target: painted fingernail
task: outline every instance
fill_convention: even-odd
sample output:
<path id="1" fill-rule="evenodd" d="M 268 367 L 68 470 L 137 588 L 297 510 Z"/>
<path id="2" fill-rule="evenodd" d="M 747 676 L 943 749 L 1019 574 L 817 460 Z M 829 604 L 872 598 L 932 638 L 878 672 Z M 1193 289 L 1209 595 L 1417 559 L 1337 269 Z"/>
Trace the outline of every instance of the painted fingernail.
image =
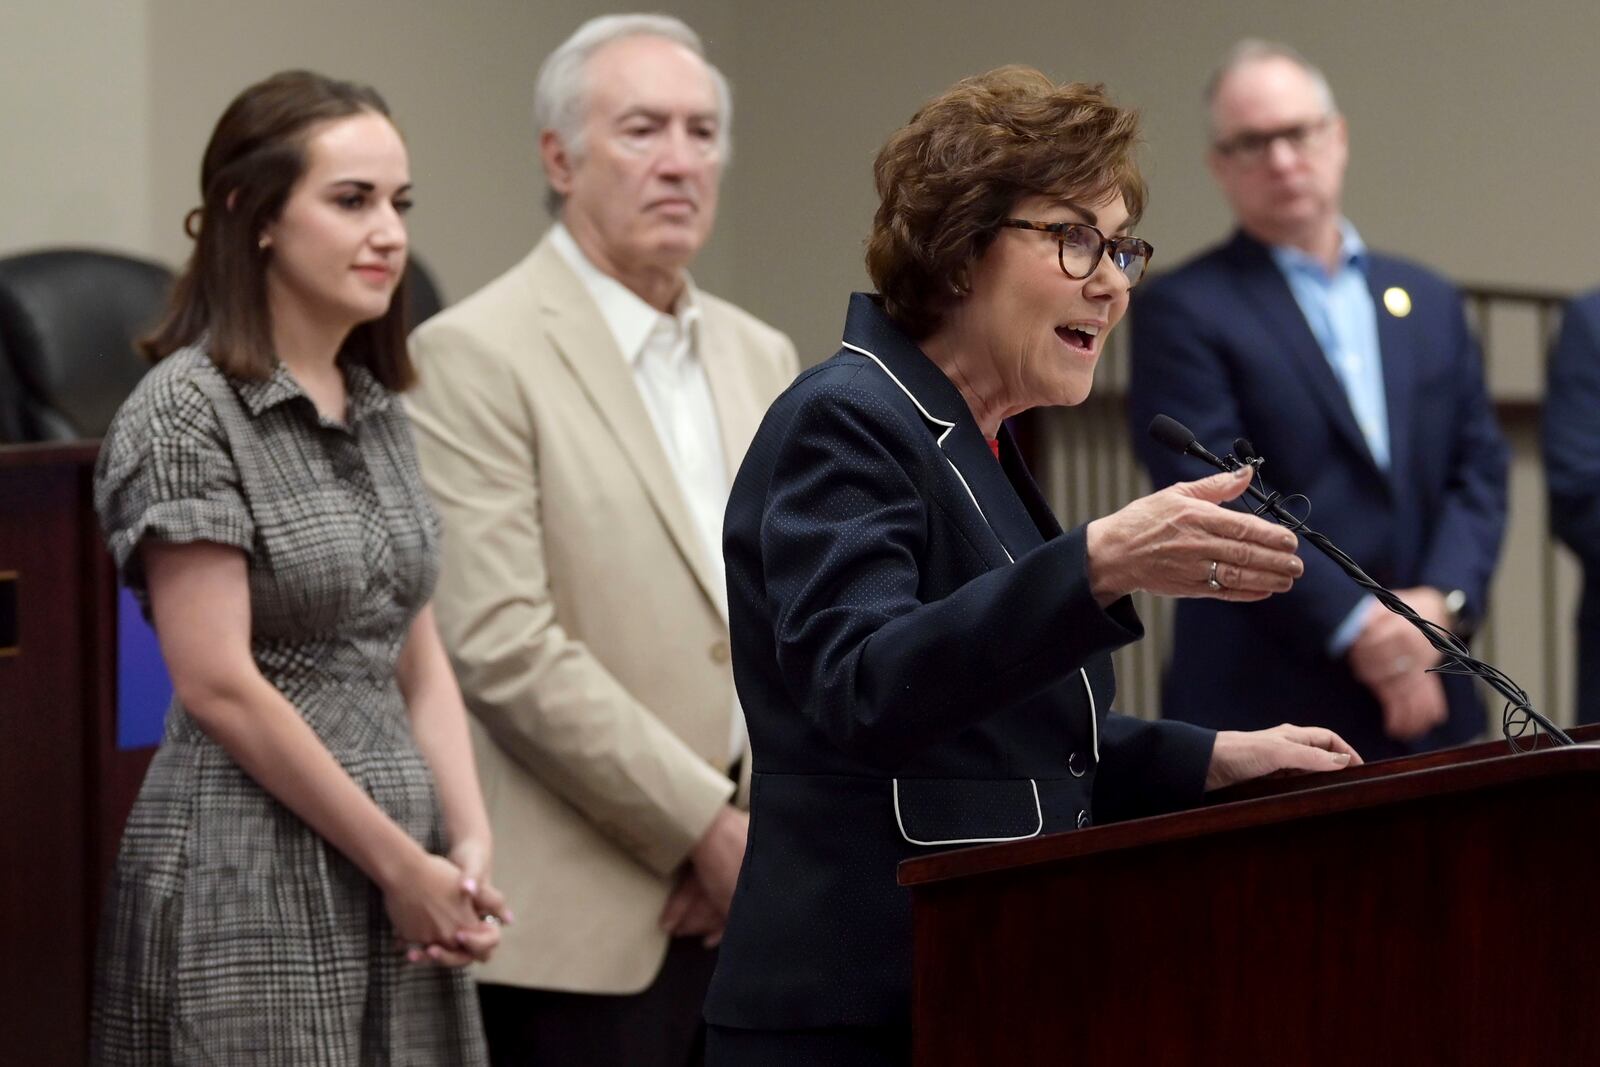
<path id="1" fill-rule="evenodd" d="M 478 885 L 475 879 L 469 877 L 463 880 L 463 888 L 470 894 L 476 894 L 478 891 Z"/>
<path id="2" fill-rule="evenodd" d="M 508 908 L 502 910 L 502 919 L 503 923 L 508 925 L 514 923 L 515 920 L 512 911 Z"/>
<path id="3" fill-rule="evenodd" d="M 421 957 L 419 950 L 413 948 L 406 951 L 406 961 L 414 963 L 419 961 Z"/>

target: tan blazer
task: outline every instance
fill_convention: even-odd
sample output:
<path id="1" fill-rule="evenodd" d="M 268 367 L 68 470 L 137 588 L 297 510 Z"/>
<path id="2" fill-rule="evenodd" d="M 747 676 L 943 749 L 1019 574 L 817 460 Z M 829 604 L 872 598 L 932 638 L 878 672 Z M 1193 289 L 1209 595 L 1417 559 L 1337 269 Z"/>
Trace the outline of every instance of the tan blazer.
<path id="1" fill-rule="evenodd" d="M 723 561 L 709 559 L 627 364 L 587 290 L 546 236 L 521 264 L 416 330 L 410 344 L 421 382 L 409 398 L 425 479 L 445 520 L 444 561 L 435 609 L 473 720 L 474 745 L 494 834 L 494 877 L 517 916 L 493 961 L 478 972 L 480 980 L 540 988 L 611 994 L 638 992 L 655 979 L 668 942 L 656 923 L 676 872 L 735 787 L 726 776 L 733 690 L 727 627 L 710 592 Z M 700 344 L 731 477 L 768 405 L 798 372 L 794 346 L 785 336 L 724 301 L 703 293 Z"/>

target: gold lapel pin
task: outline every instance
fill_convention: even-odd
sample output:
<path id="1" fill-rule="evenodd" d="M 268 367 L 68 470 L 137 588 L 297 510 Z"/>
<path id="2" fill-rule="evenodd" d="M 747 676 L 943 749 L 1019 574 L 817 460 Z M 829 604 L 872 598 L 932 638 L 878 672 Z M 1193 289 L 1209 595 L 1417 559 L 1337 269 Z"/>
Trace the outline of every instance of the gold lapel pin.
<path id="1" fill-rule="evenodd" d="M 1383 303 L 1390 314 L 1397 318 L 1404 318 L 1410 314 L 1412 307 L 1411 299 L 1406 289 L 1399 287 L 1388 287 L 1383 294 Z"/>

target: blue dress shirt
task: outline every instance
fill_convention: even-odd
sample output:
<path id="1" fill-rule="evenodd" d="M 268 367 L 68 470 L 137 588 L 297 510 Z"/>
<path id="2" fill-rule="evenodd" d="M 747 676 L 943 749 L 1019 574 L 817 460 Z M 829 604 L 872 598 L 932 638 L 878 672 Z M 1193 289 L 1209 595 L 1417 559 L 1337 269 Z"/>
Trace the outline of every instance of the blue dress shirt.
<path id="1" fill-rule="evenodd" d="M 1367 247 L 1349 220 L 1341 220 L 1341 243 L 1337 268 L 1330 273 L 1321 261 L 1299 249 L 1279 245 L 1271 249 L 1272 256 L 1345 393 L 1370 452 L 1381 469 L 1389 468 L 1390 442 L 1382 364 L 1377 325 L 1377 310 L 1367 279 Z M 1328 644 L 1330 656 L 1341 657 L 1357 637 L 1373 598 L 1364 596 L 1336 630 Z"/>

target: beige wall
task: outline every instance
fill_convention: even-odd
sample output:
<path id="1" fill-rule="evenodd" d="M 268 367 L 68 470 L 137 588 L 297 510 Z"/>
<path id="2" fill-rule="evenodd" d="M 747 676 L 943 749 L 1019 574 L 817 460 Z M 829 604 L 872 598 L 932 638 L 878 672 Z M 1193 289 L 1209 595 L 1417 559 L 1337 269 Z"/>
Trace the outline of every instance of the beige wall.
<path id="1" fill-rule="evenodd" d="M 873 207 L 869 164 L 878 145 L 921 101 L 962 75 L 1004 62 L 1032 62 L 1056 76 L 1101 80 L 1147 116 L 1146 163 L 1154 195 L 1143 230 L 1168 266 L 1224 233 L 1228 221 L 1204 171 L 1200 86 L 1217 55 L 1236 37 L 1253 32 L 1290 39 L 1326 68 L 1353 129 L 1348 211 L 1377 245 L 1421 258 L 1461 279 L 1572 288 L 1600 279 L 1600 217 L 1591 192 L 1600 163 L 1594 116 L 1600 96 L 1590 53 L 1600 34 L 1600 4 L 1571 0 L 1467 8 L 1438 0 L 1399 5 L 1362 0 L 1336 5 L 1257 0 L 1187 5 L 1130 0 L 1094 13 L 1053 0 L 1015 0 L 1005 5 L 817 0 L 802 4 L 691 0 L 667 6 L 699 27 L 736 88 L 736 152 L 719 233 L 697 271 L 702 280 L 790 331 L 806 357 L 819 358 L 835 344 L 845 291 L 864 284 L 860 247 Z M 573 0 L 471 0 L 449 5 L 413 0 L 287 1 L 266 5 L 224 0 L 8 0 L 0 9 L 0 253 L 44 243 L 91 241 L 176 260 L 187 251 L 178 222 L 195 200 L 199 151 L 221 106 L 250 79 L 296 64 L 378 84 L 407 132 L 420 194 L 413 241 L 454 297 L 466 294 L 517 258 L 545 224 L 529 121 L 529 88 L 538 58 L 600 5 Z"/>
<path id="2" fill-rule="evenodd" d="M 1599 137 L 1594 136 L 1600 93 L 1591 55 L 1600 35 L 1600 7 L 1591 0 L 1534 0 L 1516 5 L 1238 0 L 1222 5 L 1129 0 L 1097 9 L 1043 0 L 999 4 L 813 1 L 799 4 L 691 0 L 667 6 L 698 27 L 735 86 L 735 152 L 718 233 L 695 270 L 701 282 L 789 331 L 808 361 L 835 348 L 847 290 L 865 285 L 860 246 L 874 206 L 869 167 L 879 143 L 923 101 L 961 76 L 1007 62 L 1032 63 L 1059 77 L 1102 81 L 1145 114 L 1152 204 L 1140 231 L 1158 247 L 1157 265 L 1171 265 L 1226 233 L 1229 220 L 1205 172 L 1201 84 L 1222 50 L 1243 34 L 1283 37 L 1324 67 L 1353 129 L 1347 209 L 1372 244 L 1430 262 L 1459 280 L 1573 289 L 1600 283 Z M 307 66 L 376 84 L 389 99 L 409 141 L 418 192 L 412 242 L 452 299 L 463 296 L 516 261 L 546 225 L 529 121 L 531 83 L 538 60 L 584 18 L 607 8 L 577 0 L 353 0 L 259 4 L 227 0 L 4 0 L 0 23 L 0 254 L 45 244 L 90 243 L 178 261 L 188 250 L 178 224 L 195 201 L 199 152 L 220 109 L 246 82 L 287 66 Z M 1543 654 L 1526 636 L 1544 526 L 1537 462 L 1525 438 L 1516 467 L 1517 519 L 1501 576 L 1500 655 L 1528 682 Z M 1500 344 L 1492 381 L 1501 395 L 1537 394 L 1541 347 L 1527 330 L 1521 340 Z M 1574 572 L 1563 558 L 1560 584 L 1570 592 Z"/>
<path id="3" fill-rule="evenodd" d="M 148 116 L 151 104 L 145 45 L 147 28 L 143 3 L 108 0 L 7 0 L 0 4 L 0 253 L 46 245 L 85 245 L 149 253 L 151 249 L 151 220 L 145 206 L 151 179 Z"/>
<path id="4" fill-rule="evenodd" d="M 924 100 L 960 76 L 1006 62 L 1029 62 L 1058 77 L 1102 81 L 1145 116 L 1152 203 L 1141 232 L 1158 248 L 1157 265 L 1171 265 L 1225 233 L 1229 220 L 1203 166 L 1204 114 L 1199 97 L 1209 70 L 1232 40 L 1250 34 L 1286 38 L 1324 67 L 1353 129 L 1347 210 L 1374 245 L 1425 260 L 1463 280 L 1569 288 L 1600 283 L 1600 205 L 1594 193 L 1600 168 L 1600 86 L 1592 56 L 1600 34 L 1600 5 L 1582 0 L 1538 0 L 1516 5 L 1465 5 L 1447 2 L 1315 4 L 1260 0 L 1191 4 L 1128 0 L 1096 10 L 1052 0 L 1018 0 L 1002 5 L 820 2 L 747 7 L 730 70 L 741 98 L 740 164 L 730 181 L 728 225 L 736 226 L 740 273 L 734 294 L 793 333 L 804 355 L 819 356 L 835 344 L 845 289 L 864 284 L 859 248 L 874 206 L 869 165 L 878 144 Z"/>
<path id="5" fill-rule="evenodd" d="M 417 191 L 412 246 L 434 271 L 449 298 L 464 296 L 522 257 L 546 224 L 531 123 L 531 86 L 539 60 L 589 15 L 592 5 L 561 0 L 444 4 L 414 0 L 284 0 L 266 5 L 188 0 L 152 0 L 150 16 L 153 171 L 150 200 L 160 255 L 174 262 L 187 251 L 178 222 L 198 200 L 198 160 L 211 127 L 229 99 L 247 83 L 283 68 L 301 66 L 375 85 L 383 92 L 408 139 Z M 679 5 L 713 36 L 726 4 Z M 726 254 L 720 245 L 706 254 L 712 270 Z"/>
<path id="6" fill-rule="evenodd" d="M 506 0 L 449 5 L 413 0 L 285 0 L 269 5 L 198 0 L 4 0 L 0 13 L 0 254 L 49 245 L 88 243 L 177 263 L 189 252 L 181 218 L 198 201 L 199 158 L 214 121 L 235 93 L 251 81 L 286 67 L 301 66 L 374 84 L 384 93 L 408 138 L 420 203 L 413 222 L 413 245 L 434 270 L 450 297 L 464 296 L 521 257 L 546 225 L 531 127 L 531 84 L 539 59 L 597 9 L 575 0 Z M 721 0 L 669 6 L 701 29 L 714 49 L 729 50 L 732 5 Z M 714 286 L 733 275 L 729 241 L 720 235 L 704 255 L 700 270 Z"/>

